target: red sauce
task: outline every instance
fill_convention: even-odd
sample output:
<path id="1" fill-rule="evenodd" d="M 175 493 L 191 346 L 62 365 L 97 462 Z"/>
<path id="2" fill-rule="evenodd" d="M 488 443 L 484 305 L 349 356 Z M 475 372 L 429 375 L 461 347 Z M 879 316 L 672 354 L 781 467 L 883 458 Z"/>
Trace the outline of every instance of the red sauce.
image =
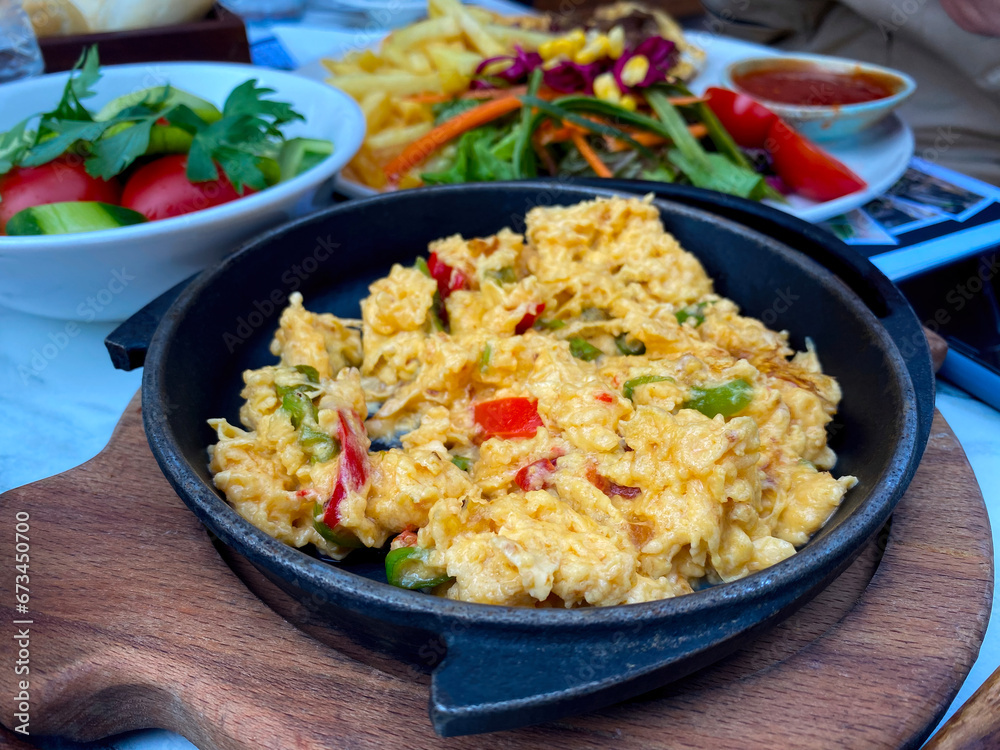
<path id="1" fill-rule="evenodd" d="M 734 84 L 748 94 L 758 99 L 786 104 L 823 106 L 852 104 L 877 100 L 893 95 L 898 85 L 895 78 L 874 72 L 859 69 L 850 73 L 833 72 L 818 66 L 791 60 L 776 60 L 773 65 L 733 76 Z"/>

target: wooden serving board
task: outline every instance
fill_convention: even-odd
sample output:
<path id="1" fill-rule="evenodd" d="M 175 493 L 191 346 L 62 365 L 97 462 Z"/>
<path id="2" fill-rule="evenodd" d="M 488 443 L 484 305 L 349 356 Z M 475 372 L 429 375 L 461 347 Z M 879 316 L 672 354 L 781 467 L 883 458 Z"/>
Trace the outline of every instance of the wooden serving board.
<path id="1" fill-rule="evenodd" d="M 543 725 L 490 735 L 442 739 L 433 734 L 427 714 L 427 677 L 390 660 L 322 644 L 266 607 L 228 567 L 205 531 L 167 484 L 147 447 L 136 398 L 101 455 L 70 472 L 0 495 L 0 723 L 12 729 L 17 692 L 15 628 L 30 629 L 30 733 L 90 740 L 137 728 L 162 727 L 182 733 L 203 750 L 230 750 L 411 747 L 416 748 L 604 748 L 751 747 L 867 748 L 914 747 L 925 737 L 953 697 L 979 651 L 991 606 L 993 569 L 989 522 L 977 484 L 958 441 L 938 414 L 923 463 L 885 533 L 820 596 L 748 648 L 680 682 L 601 711 Z M 14 532 L 19 511 L 29 513 L 30 597 L 27 615 L 14 612 Z M 311 630 L 336 644 L 335 631 L 318 622 Z M 0 732 L 0 746 L 13 746 L 9 735 Z"/>

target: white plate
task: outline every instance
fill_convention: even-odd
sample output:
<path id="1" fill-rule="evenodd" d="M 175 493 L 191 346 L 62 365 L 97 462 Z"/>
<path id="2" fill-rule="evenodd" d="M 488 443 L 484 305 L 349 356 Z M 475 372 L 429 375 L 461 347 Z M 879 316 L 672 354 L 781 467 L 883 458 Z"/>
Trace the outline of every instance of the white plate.
<path id="1" fill-rule="evenodd" d="M 914 139 L 911 129 L 894 114 L 877 125 L 855 136 L 821 144 L 823 148 L 867 182 L 866 189 L 835 200 L 819 203 L 793 195 L 788 197 L 788 204 L 776 206 L 810 222 L 819 222 L 858 207 L 887 191 L 904 173 L 914 152 Z M 690 84 L 692 91 L 699 94 L 710 86 L 725 86 L 725 69 L 732 63 L 749 57 L 778 56 L 782 53 L 770 48 L 707 32 L 690 31 L 685 34 L 691 42 L 706 50 L 706 63 Z"/>
<path id="2" fill-rule="evenodd" d="M 865 189 L 832 201 L 816 202 L 795 195 L 789 196 L 786 204 L 770 203 L 776 207 L 810 222 L 819 222 L 858 207 L 884 193 L 902 176 L 914 152 L 914 139 L 911 129 L 894 114 L 874 127 L 852 137 L 822 144 L 827 151 L 868 183 Z M 780 52 L 770 48 L 707 32 L 687 31 L 686 36 L 693 43 L 704 48 L 707 54 L 705 64 L 689 85 L 696 94 L 711 86 L 723 86 L 725 70 L 730 63 L 746 58 L 767 55 L 780 56 Z M 341 193 L 353 197 L 365 197 L 377 194 L 376 190 L 338 176 L 336 184 Z M 299 75 L 323 81 L 330 75 L 317 59 L 296 70 Z M 330 57 L 337 57 L 342 50 L 331 50 Z"/>

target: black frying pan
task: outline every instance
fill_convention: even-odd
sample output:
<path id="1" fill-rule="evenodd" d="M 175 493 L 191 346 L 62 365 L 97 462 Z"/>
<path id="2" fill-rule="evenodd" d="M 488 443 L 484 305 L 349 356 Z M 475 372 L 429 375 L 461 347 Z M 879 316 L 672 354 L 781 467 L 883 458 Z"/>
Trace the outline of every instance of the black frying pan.
<path id="1" fill-rule="evenodd" d="M 913 475 L 929 433 L 933 409 L 933 380 L 929 355 L 918 321 L 903 297 L 877 269 L 833 238 L 800 221 L 763 206 L 702 191 L 652 183 L 666 228 L 703 261 L 718 290 L 776 329 L 788 328 L 794 347 L 803 348 L 806 335 L 815 340 L 826 371 L 838 377 L 845 395 L 829 441 L 840 457 L 835 471 L 860 478 L 830 522 L 796 556 L 748 578 L 668 601 L 582 610 L 531 610 L 454 602 L 386 585 L 378 552 L 361 552 L 334 566 L 281 544 L 240 518 L 213 487 L 207 467 L 206 446 L 215 439 L 205 420 L 221 415 L 236 423 L 242 370 L 274 362 L 267 349 L 285 297 L 302 290 L 309 308 L 355 318 L 369 282 L 386 273 L 393 262 L 412 263 L 432 239 L 458 232 L 470 237 L 490 234 L 505 226 L 523 229 L 523 215 L 534 205 L 569 204 L 617 189 L 636 191 L 636 183 L 588 185 L 538 181 L 453 186 L 407 191 L 345 203 L 264 234 L 194 280 L 164 312 L 170 298 L 155 303 L 110 335 L 108 345 L 116 364 L 127 369 L 144 361 L 143 410 L 146 432 L 155 457 L 177 492 L 211 531 L 312 612 L 359 638 L 432 670 L 430 715 L 438 733 L 451 735 L 504 729 L 597 708 L 663 684 L 717 660 L 802 605 L 844 569 L 885 522 Z"/>

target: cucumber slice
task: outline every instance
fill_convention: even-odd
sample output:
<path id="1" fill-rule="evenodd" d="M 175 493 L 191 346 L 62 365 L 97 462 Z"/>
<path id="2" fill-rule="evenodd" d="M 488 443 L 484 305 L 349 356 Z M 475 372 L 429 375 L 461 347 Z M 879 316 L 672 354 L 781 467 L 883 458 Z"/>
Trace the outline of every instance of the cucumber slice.
<path id="1" fill-rule="evenodd" d="M 325 140 L 306 138 L 294 138 L 285 142 L 278 159 L 282 181 L 289 180 L 315 166 L 333 153 L 334 147 L 332 142 Z"/>
<path id="2" fill-rule="evenodd" d="M 9 219 L 6 226 L 6 232 L 8 236 L 52 235 L 95 231 L 143 223 L 147 220 L 141 213 L 119 206 L 97 202 L 60 202 L 33 207 L 22 210 Z"/>
<path id="3" fill-rule="evenodd" d="M 156 86 L 120 96 L 104 105 L 94 118 L 98 122 L 111 119 L 127 108 L 138 104 L 144 101 L 156 101 L 163 97 L 166 87 L 162 86 Z M 222 114 L 218 108 L 210 102 L 177 88 L 171 87 L 165 101 L 159 106 L 158 111 L 180 104 L 186 105 L 205 121 L 210 123 L 221 119 Z"/>

